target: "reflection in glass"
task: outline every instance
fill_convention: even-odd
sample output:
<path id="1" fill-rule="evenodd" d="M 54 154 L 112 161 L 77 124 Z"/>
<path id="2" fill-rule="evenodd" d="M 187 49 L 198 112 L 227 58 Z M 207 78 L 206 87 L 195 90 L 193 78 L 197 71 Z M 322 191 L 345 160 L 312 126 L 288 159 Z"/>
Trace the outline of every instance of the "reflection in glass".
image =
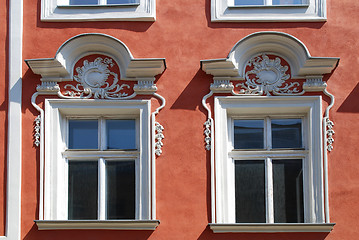
<path id="1" fill-rule="evenodd" d="M 98 4 L 98 0 L 70 0 L 70 5 L 96 5 Z"/>
<path id="2" fill-rule="evenodd" d="M 68 177 L 68 220 L 97 219 L 98 199 L 98 176 L 98 165 L 97 161 L 83 161 L 79 162 L 75 161 L 69 161 Z"/>
<path id="3" fill-rule="evenodd" d="M 98 149 L 98 121 L 96 120 L 80 120 L 70 119 L 69 122 L 69 144 L 68 148 L 71 149 Z"/>
<path id="4" fill-rule="evenodd" d="M 304 221 L 303 187 L 303 182 L 302 159 L 293 159 L 291 160 L 273 160 L 273 190 L 274 212 L 274 219 L 275 223 L 303 223 Z"/>
<path id="5" fill-rule="evenodd" d="M 237 149 L 263 149 L 264 147 L 264 120 L 234 120 L 234 148 Z"/>
<path id="6" fill-rule="evenodd" d="M 272 0 L 272 4 L 275 5 L 300 5 L 307 4 L 306 0 Z"/>
<path id="7" fill-rule="evenodd" d="M 235 6 L 243 6 L 258 5 L 264 5 L 264 0 L 235 0 Z"/>
<path id="8" fill-rule="evenodd" d="M 109 119 L 111 120 L 106 120 L 107 138 L 107 149 L 137 149 L 136 144 L 136 123 L 134 119 L 119 119 L 121 120 L 115 119 Z"/>
<path id="9" fill-rule="evenodd" d="M 107 219 L 135 219 L 135 161 L 107 161 L 106 165 L 107 187 Z"/>
<path id="10" fill-rule="evenodd" d="M 239 161 L 235 161 L 235 190 L 236 212 L 236 223 L 266 223 L 265 196 L 265 168 L 264 161 L 258 160 L 241 160 Z"/>
<path id="11" fill-rule="evenodd" d="M 301 119 L 272 119 L 271 121 L 272 135 L 272 148 L 302 148 L 302 123 Z"/>

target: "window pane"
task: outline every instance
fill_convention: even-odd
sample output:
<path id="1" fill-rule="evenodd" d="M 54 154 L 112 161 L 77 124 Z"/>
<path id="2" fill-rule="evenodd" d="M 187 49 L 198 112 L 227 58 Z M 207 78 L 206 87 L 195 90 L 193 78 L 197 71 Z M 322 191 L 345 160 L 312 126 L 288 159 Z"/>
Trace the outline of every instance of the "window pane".
<path id="1" fill-rule="evenodd" d="M 302 146 L 302 128 L 301 119 L 272 119 L 271 121 L 272 135 L 272 148 L 301 148 Z"/>
<path id="2" fill-rule="evenodd" d="M 70 220 L 74 219 L 78 220 L 83 219 L 97 219 L 98 199 L 98 165 L 97 161 L 75 162 L 69 162 L 68 185 L 68 219 Z"/>
<path id="3" fill-rule="evenodd" d="M 264 5 L 264 0 L 235 0 L 235 5 L 240 5 L 238 6 L 245 5 Z"/>
<path id="4" fill-rule="evenodd" d="M 138 0 L 107 0 L 107 4 L 121 4 L 134 3 L 138 3 Z"/>
<path id="5" fill-rule="evenodd" d="M 303 189 L 303 182 L 302 159 L 297 159 L 295 160 L 273 160 L 273 184 L 274 218 L 275 223 L 303 223 L 304 221 Z"/>
<path id="6" fill-rule="evenodd" d="M 98 121 L 96 120 L 69 120 L 69 144 L 68 148 L 71 149 L 98 149 Z"/>
<path id="7" fill-rule="evenodd" d="M 251 161 L 235 161 L 235 180 L 236 214 L 236 223 L 266 223 L 265 198 L 265 168 L 264 161 L 253 160 Z"/>
<path id="8" fill-rule="evenodd" d="M 275 5 L 298 5 L 307 4 L 306 0 L 272 0 L 272 4 Z"/>
<path id="9" fill-rule="evenodd" d="M 107 219 L 135 219 L 135 161 L 108 161 L 106 165 L 107 175 Z"/>
<path id="10" fill-rule="evenodd" d="M 106 120 L 107 126 L 107 149 L 137 149 L 136 146 L 136 124 L 134 119 L 124 119 L 120 120 Z"/>
<path id="11" fill-rule="evenodd" d="M 70 5 L 96 5 L 98 4 L 98 0 L 70 0 Z"/>
<path id="12" fill-rule="evenodd" d="M 264 143 L 264 120 L 234 120 L 234 148 L 237 149 L 263 149 Z"/>

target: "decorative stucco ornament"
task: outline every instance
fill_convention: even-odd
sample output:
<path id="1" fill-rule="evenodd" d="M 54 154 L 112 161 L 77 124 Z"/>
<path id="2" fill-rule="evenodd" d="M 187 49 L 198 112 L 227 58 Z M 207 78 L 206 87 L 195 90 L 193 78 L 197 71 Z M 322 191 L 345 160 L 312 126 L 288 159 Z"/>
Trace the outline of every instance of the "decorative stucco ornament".
<path id="1" fill-rule="evenodd" d="M 209 118 L 204 124 L 205 128 L 204 132 L 205 136 L 205 141 L 206 145 L 205 146 L 206 150 L 210 150 L 211 148 L 211 125 L 212 127 L 211 121 Z"/>
<path id="2" fill-rule="evenodd" d="M 266 54 L 262 54 L 262 55 L 254 57 L 247 62 L 246 67 L 250 67 L 251 69 L 245 73 L 245 78 L 246 82 L 237 84 L 236 87 L 240 87 L 242 88 L 238 93 L 242 94 L 271 95 L 299 95 L 304 93 L 299 91 L 296 87 L 300 85 L 298 82 L 285 82 L 290 78 L 290 74 L 285 73 L 289 70 L 289 66 L 282 66 L 280 58 L 270 59 Z"/>
<path id="3" fill-rule="evenodd" d="M 40 128 L 41 121 L 41 117 L 39 114 L 34 121 L 35 126 L 34 127 L 34 143 L 36 147 L 37 145 L 37 148 L 40 144 L 40 132 L 41 126 Z"/>
<path id="4" fill-rule="evenodd" d="M 157 122 L 155 122 L 155 132 L 156 130 L 155 139 L 155 153 L 158 157 L 159 156 L 162 154 L 162 145 L 163 147 L 162 139 L 164 139 L 164 135 L 163 133 L 164 127 L 160 124 Z"/>
<path id="5" fill-rule="evenodd" d="M 79 83 L 75 86 L 69 84 L 65 85 L 65 89 L 71 89 L 64 92 L 64 96 L 69 96 L 75 98 L 89 98 L 93 97 L 97 99 L 119 99 L 127 96 L 127 93 L 120 91 L 126 88 L 130 89 L 130 86 L 126 84 L 118 85 L 118 75 L 108 69 L 114 65 L 111 59 L 107 58 L 103 59 L 101 57 L 97 57 L 92 63 L 87 60 L 83 60 L 83 66 L 76 68 L 77 75 L 74 75 L 74 80 Z M 111 81 L 108 77 L 112 76 Z"/>
<path id="6" fill-rule="evenodd" d="M 333 137 L 334 133 L 335 133 L 333 129 L 334 125 L 334 124 L 331 120 L 327 119 L 326 118 L 326 122 L 327 130 L 326 128 L 327 140 L 327 149 L 328 151 L 332 151 L 333 149 L 334 138 Z"/>

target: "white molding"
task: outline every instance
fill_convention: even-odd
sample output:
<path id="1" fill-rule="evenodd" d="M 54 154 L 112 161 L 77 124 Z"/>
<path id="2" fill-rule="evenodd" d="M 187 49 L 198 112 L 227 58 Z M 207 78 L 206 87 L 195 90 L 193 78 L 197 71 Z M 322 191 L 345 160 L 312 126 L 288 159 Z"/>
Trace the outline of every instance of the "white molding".
<path id="1" fill-rule="evenodd" d="M 290 232 L 329 232 L 334 228 L 335 223 L 324 223 L 320 224 L 316 223 L 311 224 L 297 223 L 289 224 L 291 223 L 283 224 L 238 224 L 226 224 L 210 223 L 209 225 L 211 230 L 215 233 L 236 233 L 240 232 L 247 233 L 251 232 L 252 233 L 256 232 L 259 233 L 267 233 Z"/>
<path id="2" fill-rule="evenodd" d="M 41 21 L 70 22 L 83 21 L 156 21 L 156 0 L 140 0 L 138 4 L 115 5 L 109 6 L 66 6 L 58 4 L 58 0 L 41 0 Z"/>
<path id="3" fill-rule="evenodd" d="M 304 22 L 311 21 L 315 22 L 320 21 L 326 21 L 326 0 L 309 0 L 309 5 L 303 5 L 301 6 L 297 5 L 284 7 L 282 6 L 233 6 L 233 0 L 211 0 L 211 21 L 214 22 Z"/>
<path id="4" fill-rule="evenodd" d="M 45 145 L 44 194 L 44 204 L 43 215 L 40 208 L 40 216 L 44 216 L 43 220 L 67 220 L 67 205 L 66 207 L 67 185 L 62 179 L 67 179 L 66 174 L 66 164 L 64 152 L 65 148 L 64 143 L 64 127 L 65 117 L 71 115 L 85 116 L 102 115 L 134 115 L 138 116 L 140 121 L 138 135 L 140 152 L 138 153 L 131 151 L 122 157 L 139 158 L 139 162 L 136 166 L 136 219 L 140 220 L 147 219 L 151 219 L 151 191 L 152 191 L 150 171 L 151 166 L 150 129 L 150 124 L 151 104 L 150 100 L 124 100 L 120 101 L 114 100 L 82 99 L 45 99 L 45 127 L 43 133 L 45 137 Z M 102 157 L 110 157 L 114 155 L 114 151 L 111 151 Z M 77 156 L 84 157 L 88 155 Z M 97 152 L 95 150 L 92 154 Z"/>
<path id="5" fill-rule="evenodd" d="M 214 131 L 215 147 L 215 183 L 216 203 L 215 207 L 216 215 L 215 223 L 231 223 L 235 221 L 233 214 L 234 210 L 233 195 L 233 191 L 230 187 L 233 176 L 228 176 L 234 171 L 231 166 L 232 156 L 228 154 L 231 149 L 229 142 L 230 138 L 228 130 L 224 130 L 229 128 L 228 120 L 229 116 L 270 115 L 296 114 L 306 117 L 308 123 L 307 128 L 307 140 L 308 144 L 307 148 L 308 152 L 306 171 L 306 175 L 304 185 L 305 223 L 324 223 L 324 209 L 323 176 L 322 119 L 321 96 L 243 96 L 219 97 L 215 97 L 214 103 L 215 119 Z"/>
<path id="6" fill-rule="evenodd" d="M 23 13 L 23 0 L 14 0 L 9 2 L 9 80 L 8 85 L 9 89 L 9 93 L 7 139 L 7 159 L 6 200 L 6 220 L 5 235 L 0 239 L 17 240 L 21 239 L 21 195 L 22 155 L 22 71 L 22 67 Z"/>
<path id="7" fill-rule="evenodd" d="M 75 220 L 62 221 L 48 220 L 35 220 L 36 225 L 37 225 L 39 230 L 45 230 L 78 229 L 98 229 L 121 230 L 155 230 L 160 223 L 160 220 L 107 220 L 103 221 L 91 220 L 85 220 L 81 221 Z"/>
<path id="8" fill-rule="evenodd" d="M 282 32 L 269 32 L 257 32 L 249 35 L 237 42 L 231 50 L 227 57 L 228 58 L 220 59 L 202 60 L 201 63 L 203 71 L 216 77 L 229 77 L 233 80 L 244 80 L 245 76 L 245 66 L 250 59 L 261 54 L 272 54 L 284 58 L 290 66 L 292 79 L 322 78 L 322 75 L 329 73 L 335 68 L 340 58 L 316 57 L 312 57 L 304 44 L 299 40 L 293 36 Z"/>

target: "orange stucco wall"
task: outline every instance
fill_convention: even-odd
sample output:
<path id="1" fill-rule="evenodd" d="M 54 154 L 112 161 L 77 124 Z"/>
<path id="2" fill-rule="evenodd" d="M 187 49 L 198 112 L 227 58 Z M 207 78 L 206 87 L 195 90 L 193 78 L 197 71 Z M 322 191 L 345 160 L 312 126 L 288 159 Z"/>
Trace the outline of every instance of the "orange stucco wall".
<path id="1" fill-rule="evenodd" d="M 41 77 L 32 73 L 24 63 L 23 71 L 23 159 L 22 214 L 21 218 L 22 236 L 25 240 L 60 239 L 110 239 L 206 240 L 243 239 L 280 240 L 284 239 L 301 240 L 331 240 L 356 239 L 358 230 L 357 224 L 359 191 L 359 173 L 358 155 L 359 130 L 357 126 L 359 119 L 359 98 L 358 69 L 359 33 L 358 18 L 359 2 L 355 0 L 327 0 L 328 12 L 328 22 L 314 23 L 211 23 L 210 18 L 210 0 L 176 0 L 169 1 L 157 0 L 157 20 L 153 22 L 97 22 L 75 23 L 47 23 L 39 21 L 40 1 L 24 0 L 24 31 L 23 58 L 28 59 L 53 57 L 61 44 L 71 37 L 83 33 L 104 33 L 119 39 L 127 45 L 135 58 L 166 57 L 167 69 L 157 80 L 158 93 L 166 98 L 167 104 L 158 116 L 158 120 L 165 128 L 165 135 L 163 153 L 156 161 L 157 180 L 157 219 L 161 220 L 160 226 L 154 231 L 108 231 L 104 230 L 38 231 L 33 221 L 38 218 L 39 153 L 33 144 L 33 120 L 38 113 L 31 105 L 30 100 Z M 341 57 L 340 63 L 328 79 L 328 90 L 335 95 L 336 102 L 331 112 L 331 117 L 335 124 L 335 138 L 334 149 L 329 155 L 329 180 L 331 221 L 338 223 L 330 234 L 315 233 L 265 234 L 215 234 L 206 226 L 210 221 L 210 171 L 209 154 L 204 148 L 203 124 L 206 119 L 206 113 L 201 104 L 202 97 L 208 93 L 212 76 L 206 75 L 200 68 L 200 60 L 205 59 L 224 58 L 237 41 L 256 31 L 278 31 L 288 33 L 296 37 L 307 46 L 312 56 L 323 57 Z M 0 94 L 0 124 L 4 124 L 4 94 Z M 0 198 L 0 234 L 3 226 L 3 198 Z M 4 73 L 0 72 L 0 89 L 4 92 Z M 0 153 L 4 147 L 4 134 L 0 132 Z M 0 154 L 0 184 L 3 180 L 2 157 Z M 0 34 L 0 46 L 5 44 L 4 34 Z M 0 8 L 0 25 L 5 13 Z M 0 59 L 4 59 L 6 54 L 0 51 Z M 1 33 L 6 30 L 0 28 Z M 0 61 L 1 68 L 4 61 Z"/>
<path id="2" fill-rule="evenodd" d="M 7 26 L 7 1 L 5 1 L 3 6 L 0 10 L 0 70 L 1 68 L 0 75 L 0 129 L 3 129 L 0 132 L 0 236 L 5 234 L 5 220 L 6 204 L 5 206 L 6 198 L 6 176 L 5 172 L 6 166 L 6 130 L 7 102 L 7 93 L 8 89 L 6 80 L 8 75 L 7 68 L 8 51 L 7 50 L 8 42 L 7 35 L 8 31 Z"/>

